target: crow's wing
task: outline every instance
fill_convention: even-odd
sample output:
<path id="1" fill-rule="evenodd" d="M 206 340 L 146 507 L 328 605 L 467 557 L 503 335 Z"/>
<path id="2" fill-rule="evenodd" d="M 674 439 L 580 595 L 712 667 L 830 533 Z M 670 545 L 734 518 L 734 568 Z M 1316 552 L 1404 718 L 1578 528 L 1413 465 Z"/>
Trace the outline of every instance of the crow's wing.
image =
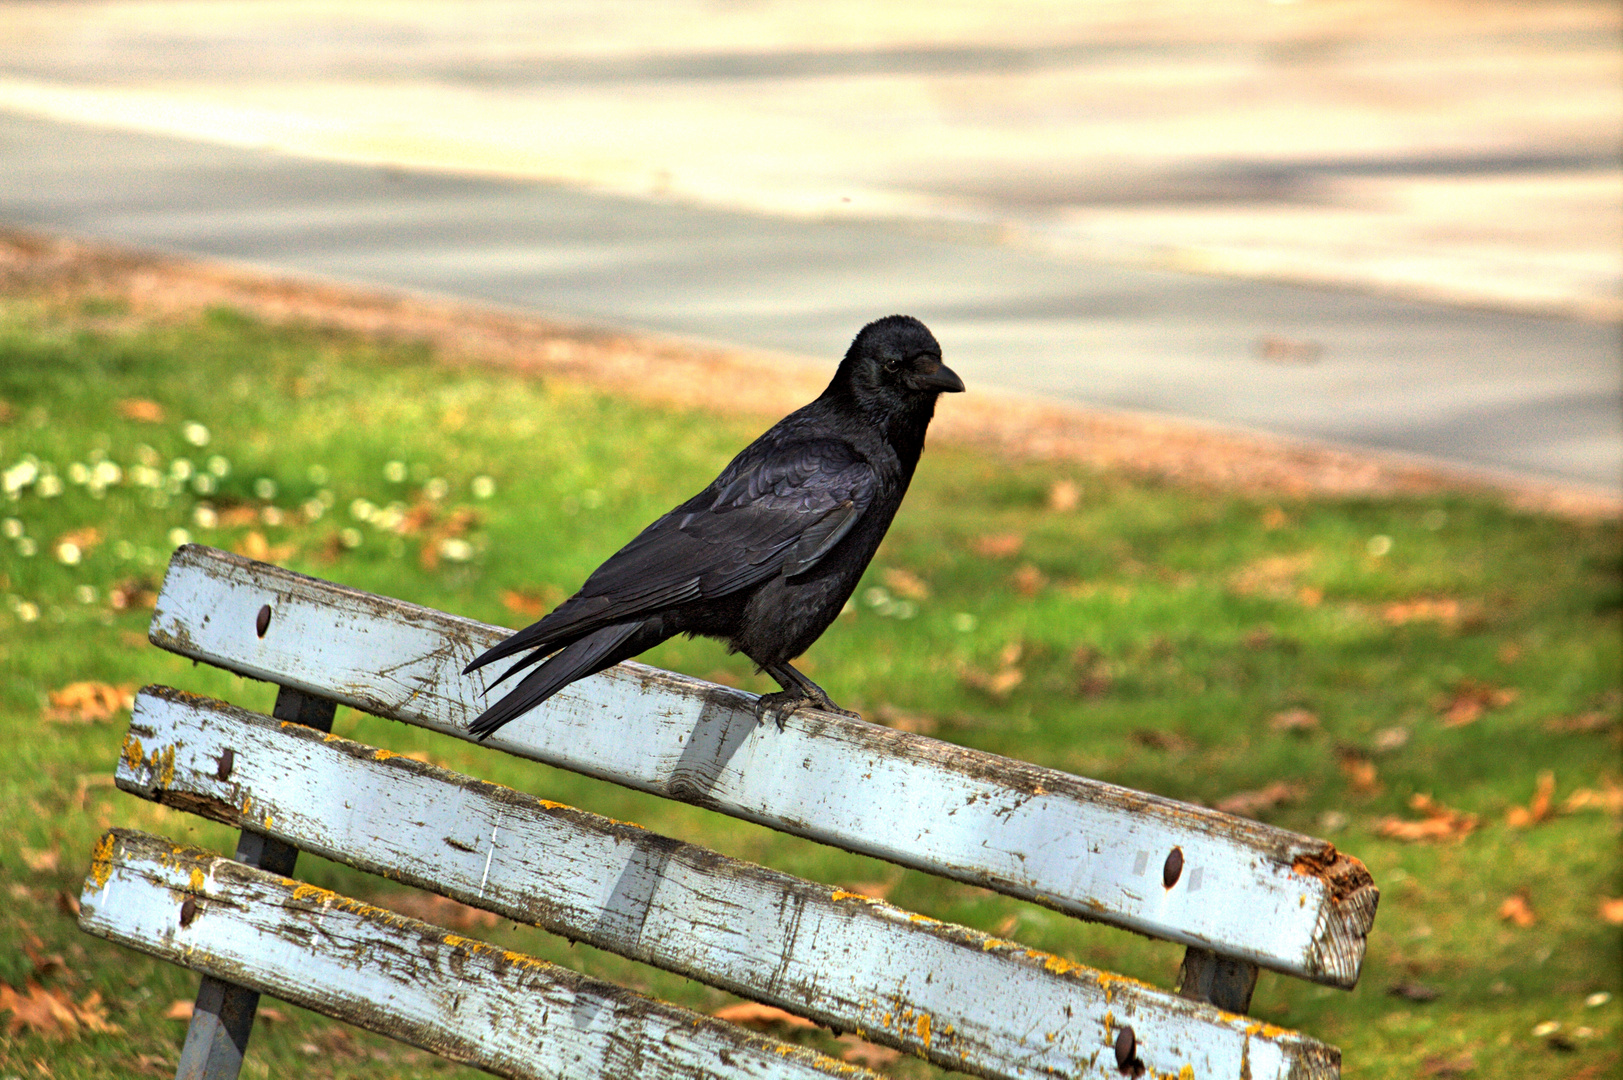
<path id="1" fill-rule="evenodd" d="M 852 529 L 872 502 L 879 481 L 871 465 L 845 442 L 819 438 L 774 447 L 755 444 L 737 457 L 707 489 L 657 520 L 592 573 L 578 593 L 536 623 L 483 654 L 467 670 L 526 649 L 556 647 L 603 627 L 645 617 L 661 609 L 724 596 L 759 584 L 780 573 L 806 574 Z"/>

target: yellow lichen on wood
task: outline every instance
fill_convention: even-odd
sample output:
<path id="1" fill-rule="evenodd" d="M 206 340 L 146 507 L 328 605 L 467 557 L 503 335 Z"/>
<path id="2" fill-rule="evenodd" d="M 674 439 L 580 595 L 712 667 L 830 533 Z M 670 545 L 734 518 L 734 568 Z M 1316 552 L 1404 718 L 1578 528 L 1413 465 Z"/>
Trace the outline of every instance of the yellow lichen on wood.
<path id="1" fill-rule="evenodd" d="M 89 870 L 89 876 L 99 890 L 105 888 L 113 867 L 112 862 L 114 851 L 114 838 L 112 833 L 106 833 L 96 844 L 92 852 L 92 858 Z"/>
<path id="2" fill-rule="evenodd" d="M 125 738 L 121 752 L 121 757 L 126 766 L 132 771 L 140 768 L 144 761 L 144 749 L 139 739 L 131 732 Z"/>
<path id="3" fill-rule="evenodd" d="M 201 892 L 205 886 L 205 876 L 200 868 L 194 866 L 190 869 L 189 876 L 189 886 L 193 892 Z"/>
<path id="4" fill-rule="evenodd" d="M 915 1031 L 918 1038 L 926 1050 L 930 1049 L 932 1037 L 932 1023 L 930 1015 L 925 1013 L 920 1013 L 915 1024 Z"/>

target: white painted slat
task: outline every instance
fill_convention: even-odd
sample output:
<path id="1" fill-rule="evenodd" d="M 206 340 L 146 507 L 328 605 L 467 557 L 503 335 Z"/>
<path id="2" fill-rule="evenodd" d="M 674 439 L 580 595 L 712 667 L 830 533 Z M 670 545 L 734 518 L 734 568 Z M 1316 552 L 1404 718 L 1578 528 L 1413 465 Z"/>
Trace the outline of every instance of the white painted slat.
<path id="1" fill-rule="evenodd" d="M 709 808 L 795 834 L 1031 900 L 1073 915 L 1200 947 L 1329 985 L 1355 985 L 1378 895 L 1362 864 L 1317 840 L 1247 820 L 831 714 L 801 710 L 780 730 L 756 724 L 748 694 L 629 662 L 575 684 L 488 740 L 504 751 Z M 460 669 L 508 631 L 200 547 L 187 545 L 174 554 L 151 626 L 151 640 L 161 647 L 244 674 L 329 697 L 368 712 L 458 735 L 483 706 L 488 668 L 464 677 Z M 1175 848 L 1183 869 L 1169 888 L 1162 873 Z M 255 621 L 265 605 L 272 613 L 262 638 Z"/>
<path id="2" fill-rule="evenodd" d="M 1113 1046 L 1121 1025 L 1133 1026 L 1139 1059 L 1157 1075 L 1269 1079 L 1336 1076 L 1339 1054 L 1321 1043 L 1005 941 L 733 859 L 641 829 L 220 703 L 159 687 L 140 693 L 116 778 L 121 789 L 284 840 L 298 847 L 737 992 L 968 1072 L 995 1077 L 1117 1076 Z"/>
<path id="3" fill-rule="evenodd" d="M 506 1077 L 639 1080 L 653 1076 L 801 1080 L 834 1076 L 878 1080 L 874 1073 L 585 976 L 195 848 L 179 847 L 160 837 L 114 829 L 98 844 L 81 899 L 80 926 L 88 932 Z"/>

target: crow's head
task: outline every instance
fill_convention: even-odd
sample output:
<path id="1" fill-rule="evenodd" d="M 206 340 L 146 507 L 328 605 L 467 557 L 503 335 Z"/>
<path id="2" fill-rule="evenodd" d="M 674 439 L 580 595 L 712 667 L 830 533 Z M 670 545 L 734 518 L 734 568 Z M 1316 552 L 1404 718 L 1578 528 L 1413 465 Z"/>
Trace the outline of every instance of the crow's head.
<path id="1" fill-rule="evenodd" d="M 868 324 L 858 333 L 840 366 L 835 383 L 842 382 L 865 408 L 897 413 L 913 412 L 923 408 L 928 416 L 939 393 L 964 391 L 962 380 L 942 363 L 940 346 L 929 330 L 918 320 L 908 316 L 892 315 Z"/>

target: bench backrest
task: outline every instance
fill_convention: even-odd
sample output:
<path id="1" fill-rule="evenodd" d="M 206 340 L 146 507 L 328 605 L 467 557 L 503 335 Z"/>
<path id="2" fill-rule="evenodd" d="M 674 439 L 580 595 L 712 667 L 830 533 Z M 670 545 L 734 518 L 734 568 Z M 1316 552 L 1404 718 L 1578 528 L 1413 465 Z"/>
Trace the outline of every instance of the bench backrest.
<path id="1" fill-rule="evenodd" d="M 1125 1036 L 1128 1057 L 1162 1074 L 1285 1076 L 1336 1075 L 1336 1051 L 1309 1039 L 1025 948 L 443 770 L 175 691 L 143 692 L 118 774 L 120 787 L 773 1004 L 956 1068 L 991 1076 L 1070 1074 L 1115 1065 Z M 1363 867 L 1321 840 L 913 735 L 821 713 L 796 713 L 782 731 L 757 728 L 748 694 L 628 663 L 571 687 L 491 740 L 493 747 L 1037 902 L 1070 913 L 1339 987 L 1355 984 L 1377 895 Z M 480 707 L 484 673 L 463 677 L 460 668 L 507 631 L 202 548 L 176 552 L 152 624 L 152 640 L 165 649 L 300 692 L 459 736 Z"/>

